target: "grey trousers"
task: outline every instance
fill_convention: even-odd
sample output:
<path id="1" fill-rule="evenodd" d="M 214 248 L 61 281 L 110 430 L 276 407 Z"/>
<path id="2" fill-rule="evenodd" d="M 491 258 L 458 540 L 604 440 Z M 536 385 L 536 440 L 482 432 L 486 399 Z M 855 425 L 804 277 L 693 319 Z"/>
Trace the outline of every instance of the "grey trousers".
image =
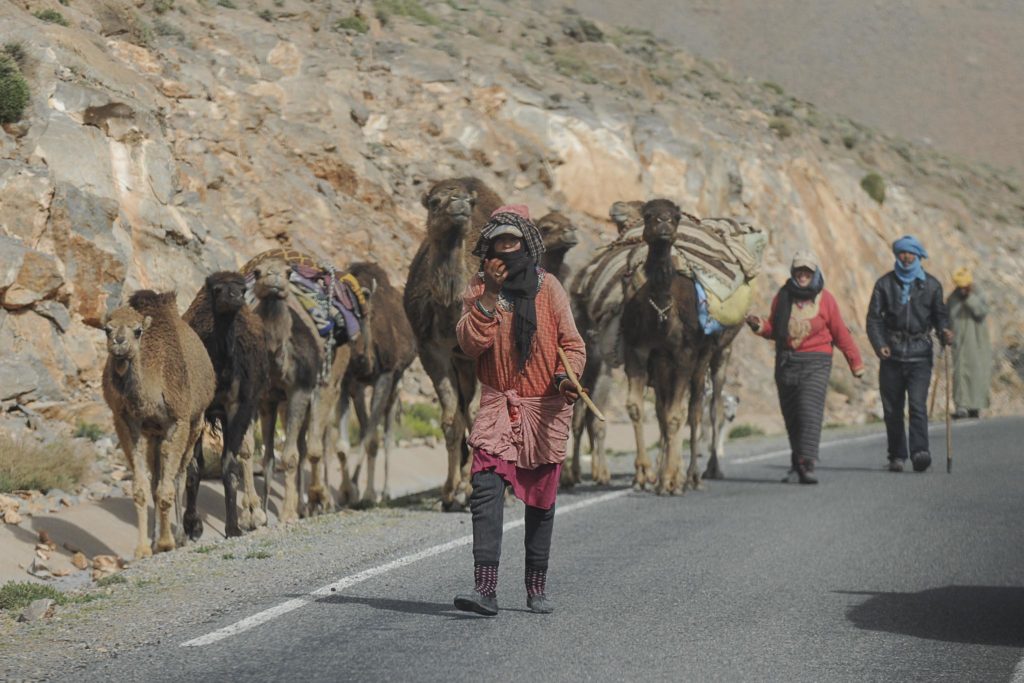
<path id="1" fill-rule="evenodd" d="M 470 501 L 473 525 L 473 555 L 476 564 L 498 565 L 500 558 L 503 529 L 504 495 L 506 483 L 499 475 L 492 471 L 484 471 L 473 474 Z M 555 512 L 554 506 L 547 510 L 526 505 L 525 522 L 525 553 L 527 566 L 539 569 L 547 569 L 549 558 Z"/>

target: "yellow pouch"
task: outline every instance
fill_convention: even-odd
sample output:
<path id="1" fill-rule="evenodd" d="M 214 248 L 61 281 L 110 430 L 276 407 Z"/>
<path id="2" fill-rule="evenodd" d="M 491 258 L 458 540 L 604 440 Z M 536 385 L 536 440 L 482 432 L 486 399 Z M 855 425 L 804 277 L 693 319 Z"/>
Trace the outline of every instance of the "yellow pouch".
<path id="1" fill-rule="evenodd" d="M 705 290 L 707 295 L 709 315 L 724 326 L 734 326 L 742 323 L 749 309 L 753 296 L 753 284 L 757 279 L 741 284 L 733 294 L 723 301 L 716 296 L 709 290 Z"/>

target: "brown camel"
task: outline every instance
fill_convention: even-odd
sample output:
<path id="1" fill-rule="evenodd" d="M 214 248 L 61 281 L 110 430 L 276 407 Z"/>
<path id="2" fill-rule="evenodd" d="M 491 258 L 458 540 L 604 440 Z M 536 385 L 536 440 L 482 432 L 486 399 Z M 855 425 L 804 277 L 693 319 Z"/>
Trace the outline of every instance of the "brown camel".
<path id="1" fill-rule="evenodd" d="M 568 277 L 570 272 L 565 260 L 567 252 L 579 243 L 576 227 L 567 217 L 558 212 L 550 212 L 537 221 L 537 226 L 542 236 L 545 249 L 541 265 L 546 271 L 553 274 L 563 285 L 567 284 Z"/>
<path id="2" fill-rule="evenodd" d="M 311 406 L 321 365 L 320 342 L 315 333 L 289 302 L 291 295 L 288 279 L 290 268 L 282 259 L 271 259 L 260 262 L 253 271 L 255 278 L 254 293 L 258 301 L 255 311 L 262 321 L 269 362 L 268 388 L 259 407 L 264 450 L 263 467 L 264 475 L 263 508 L 266 513 L 274 458 L 276 425 L 280 410 L 284 422 L 285 438 L 281 460 L 285 475 L 285 492 L 280 515 L 280 522 L 295 521 L 299 515 L 299 502 L 301 451 L 305 451 L 311 415 Z"/>
<path id="3" fill-rule="evenodd" d="M 461 315 L 461 296 L 471 276 L 480 269 L 479 259 L 470 254 L 478 232 L 501 203 L 500 198 L 481 181 L 473 177 L 438 181 L 423 197 L 423 204 L 428 212 L 425 238 L 411 264 L 403 298 L 404 308 L 415 335 L 420 360 L 433 384 L 441 406 L 441 419 L 448 455 L 448 472 L 442 491 L 442 508 L 448 510 L 456 508 L 456 493 L 467 494 L 468 478 L 462 471 L 470 463 L 466 432 L 471 424 L 470 405 L 476 390 L 475 364 L 459 350 L 454 328 Z"/>
<path id="4" fill-rule="evenodd" d="M 182 511 L 183 479 L 192 457 L 192 450 L 201 433 L 203 416 L 215 393 L 216 379 L 210 359 L 200 339 L 178 315 L 174 294 L 140 290 L 131 296 L 129 304 L 113 311 L 105 320 L 108 356 L 103 375 L 103 395 L 113 414 L 114 425 L 132 477 L 133 498 L 137 514 L 138 538 L 135 553 L 136 559 L 152 555 L 148 529 L 148 506 L 152 495 L 158 520 L 157 552 L 169 550 L 184 542 Z M 169 514 L 172 503 L 175 507 L 177 538 L 173 533 Z M 140 448 L 140 440 L 145 437 L 145 449 Z"/>
<path id="5" fill-rule="evenodd" d="M 667 199 L 654 199 L 643 205 L 644 229 L 643 238 L 649 248 L 643 270 L 647 280 L 633 292 L 627 292 L 624 302 L 621 327 L 625 351 L 625 370 L 629 384 L 627 408 L 634 427 L 637 451 L 634 487 L 641 488 L 654 480 L 656 493 L 683 493 L 687 487 L 696 489 L 702 487 L 697 467 L 705 379 L 714 358 L 721 364 L 726 349 L 739 332 L 739 325 L 707 336 L 698 322 L 698 300 L 693 281 L 679 274 L 672 259 L 671 250 L 683 214 L 677 205 Z M 653 477 L 643 435 L 642 400 L 648 382 L 654 387 L 660 435 L 657 475 Z M 682 425 L 684 413 L 689 417 L 691 460 L 684 478 L 681 474 Z M 683 405 L 688 396 L 688 407 Z"/>
<path id="6" fill-rule="evenodd" d="M 593 271 L 583 270 L 575 276 L 571 285 L 571 297 L 575 319 L 587 346 L 587 364 L 580 382 L 590 390 L 591 400 L 602 410 L 606 407 L 612 388 L 612 364 L 607 362 L 597 340 L 600 333 L 596 328 L 601 324 L 591 319 L 589 311 L 599 309 L 599 303 L 591 298 L 610 300 L 604 287 L 592 287 L 597 279 Z M 592 480 L 599 485 L 609 485 L 611 477 L 605 449 L 606 427 L 581 401 L 574 406 L 572 427 L 573 431 L 573 448 L 571 458 L 562 469 L 560 485 L 565 488 L 570 488 L 581 481 L 581 454 L 583 434 L 587 433 L 590 443 Z M 606 258 L 609 250 L 630 248 L 627 233 L 642 230 L 641 201 L 615 201 L 610 208 L 609 216 L 617 228 L 617 238 L 599 252 L 595 259 Z M 618 315 L 613 315 L 603 324 L 618 329 Z M 617 281 L 609 285 L 615 288 L 611 293 L 621 297 L 621 285 Z"/>
<path id="7" fill-rule="evenodd" d="M 353 344 L 352 358 L 349 364 L 341 394 L 343 416 L 350 402 L 354 408 L 360 428 L 360 457 L 352 476 L 352 482 L 357 488 L 361 469 L 366 464 L 366 480 L 359 506 L 371 506 L 390 497 L 388 482 L 390 450 L 393 442 L 392 430 L 400 380 L 404 372 L 417 356 L 413 331 L 402 307 L 402 293 L 391 284 L 386 272 L 378 264 L 361 262 L 350 265 L 349 271 L 368 294 L 369 315 L 364 318 L 364 332 Z M 379 498 L 375 482 L 377 453 L 380 445 L 379 429 L 383 425 L 384 479 Z M 372 391 L 369 412 L 366 407 L 365 395 L 367 388 Z M 353 490 L 342 485 L 342 497 L 349 496 Z M 347 442 L 347 430 L 342 429 L 343 445 Z M 346 462 L 342 459 L 342 469 L 345 474 Z M 354 497 L 344 502 L 355 503 Z"/>
<path id="8" fill-rule="evenodd" d="M 265 390 L 269 367 L 262 321 L 246 304 L 246 284 L 244 275 L 233 271 L 220 271 L 209 276 L 182 318 L 200 337 L 212 361 L 217 380 L 216 396 L 205 413 L 209 424 L 218 424 L 223 437 L 220 469 L 224 488 L 226 510 L 225 533 L 228 537 L 241 535 L 241 528 L 253 529 L 267 522 L 254 486 L 251 449 L 243 447 L 243 441 L 258 412 L 258 406 Z M 195 467 L 190 469 L 187 481 L 187 508 L 184 519 L 186 532 L 194 541 L 202 536 L 203 526 L 196 509 L 199 481 L 203 466 L 202 438 L 195 445 Z M 239 520 L 236 502 L 239 477 L 243 486 L 242 514 Z"/>

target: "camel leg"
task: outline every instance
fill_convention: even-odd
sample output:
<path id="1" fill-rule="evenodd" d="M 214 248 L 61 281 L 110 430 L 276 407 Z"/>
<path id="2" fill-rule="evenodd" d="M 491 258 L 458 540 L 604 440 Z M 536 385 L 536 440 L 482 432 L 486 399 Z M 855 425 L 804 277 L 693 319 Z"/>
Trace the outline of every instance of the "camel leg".
<path id="1" fill-rule="evenodd" d="M 240 475 L 237 454 L 234 449 L 233 442 L 241 440 L 231 432 L 239 429 L 239 425 L 235 424 L 236 416 L 230 408 L 222 423 L 222 430 L 224 441 L 220 459 L 221 477 L 224 490 L 225 506 L 225 537 L 234 537 L 241 536 L 241 530 L 239 526 L 237 504 L 237 492 Z"/>
<path id="2" fill-rule="evenodd" d="M 159 529 L 155 551 L 160 552 L 172 550 L 176 547 L 170 519 L 170 510 L 174 503 L 176 493 L 175 480 L 177 476 L 177 466 L 181 461 L 182 455 L 190 445 L 188 430 L 179 422 L 169 428 L 159 448 L 159 472 L 155 494 L 156 511 L 158 517 Z"/>
<path id="3" fill-rule="evenodd" d="M 174 536 L 177 547 L 183 547 L 186 542 L 186 535 L 184 521 L 184 508 L 183 504 L 186 493 L 186 487 L 185 482 L 187 473 L 194 460 L 195 446 L 201 442 L 203 418 L 200 416 L 192 420 L 184 454 L 176 469 L 174 484 L 175 490 L 175 519 Z"/>
<path id="4" fill-rule="evenodd" d="M 656 408 L 661 434 L 659 441 L 658 476 L 655 491 L 659 494 L 682 492 L 683 488 L 679 480 L 681 441 L 682 409 L 681 392 L 677 381 L 656 383 L 655 388 Z"/>
<path id="5" fill-rule="evenodd" d="M 354 504 L 358 497 L 356 482 L 359 464 L 357 464 L 355 474 L 350 474 L 349 461 L 349 454 L 353 453 L 350 435 L 350 416 L 352 411 L 356 411 L 357 421 L 361 437 L 363 426 L 361 415 L 365 412 L 362 394 L 353 387 L 345 387 L 339 397 L 340 425 L 339 445 L 336 451 L 341 470 L 342 480 L 337 500 L 338 507 L 344 507 Z"/>
<path id="6" fill-rule="evenodd" d="M 684 486 L 696 490 L 703 490 L 704 486 L 701 479 L 698 466 L 699 452 L 699 441 L 700 423 L 702 419 L 704 393 L 703 389 L 706 366 L 702 364 L 700 370 L 689 383 L 689 394 L 688 417 L 690 436 L 690 459 L 687 469 Z M 681 448 L 674 452 L 681 457 Z"/>
<path id="7" fill-rule="evenodd" d="M 311 397 L 310 392 L 295 388 L 288 397 L 285 424 L 285 440 L 281 460 L 284 471 L 284 497 L 280 517 L 282 524 L 296 521 L 299 517 L 299 509 L 298 486 L 300 458 L 299 449 L 300 432 L 307 423 Z"/>
<path id="8" fill-rule="evenodd" d="M 431 349 L 421 349 L 421 362 L 432 382 L 441 407 L 441 426 L 444 434 L 448 459 L 446 478 L 442 487 L 441 500 L 443 510 L 448 511 L 459 508 L 455 499 L 456 490 L 460 483 L 461 473 L 461 451 L 464 431 L 459 414 L 459 403 L 454 374 L 451 370 L 451 362 L 450 353 L 442 355 Z"/>
<path id="9" fill-rule="evenodd" d="M 381 501 L 387 503 L 391 498 L 389 482 L 390 454 L 391 450 L 394 446 L 394 434 L 393 430 L 397 408 L 398 391 L 396 377 L 396 383 L 392 390 L 392 394 L 389 400 L 389 407 L 385 414 L 384 421 L 383 446 L 384 448 L 384 479 L 381 492 Z"/>
<path id="10" fill-rule="evenodd" d="M 362 499 L 362 504 L 368 506 L 377 505 L 377 492 L 375 483 L 377 454 L 379 447 L 379 428 L 383 423 L 386 412 L 390 410 L 395 386 L 395 378 L 393 372 L 384 372 L 379 376 L 374 384 L 369 417 L 365 437 L 363 450 L 366 454 L 367 464 L 367 482 Z"/>
<path id="11" fill-rule="evenodd" d="M 137 542 L 134 554 L 135 559 L 141 559 L 153 555 L 149 540 L 149 533 L 148 508 L 150 499 L 148 473 L 144 451 L 139 448 L 140 435 L 138 430 L 129 425 L 125 420 L 115 413 L 114 418 L 114 426 L 128 467 L 132 473 L 132 495 L 137 517 Z"/>
<path id="12" fill-rule="evenodd" d="M 467 441 L 469 428 L 472 426 L 478 406 L 474 401 L 476 389 L 476 376 L 475 363 L 466 359 L 458 359 L 454 362 L 459 393 L 458 397 L 460 425 L 455 428 L 458 435 L 458 453 L 461 465 L 460 476 L 461 480 L 460 501 L 464 506 L 472 492 L 470 472 L 472 465 L 472 455 L 469 450 Z"/>
<path id="13" fill-rule="evenodd" d="M 277 403 L 273 401 L 268 401 L 260 405 L 260 424 L 262 432 L 263 448 L 262 466 L 264 483 L 262 494 L 262 510 L 265 517 L 268 513 L 269 495 L 273 477 L 276 424 L 278 410 Z"/>
<path id="14" fill-rule="evenodd" d="M 627 411 L 633 424 L 636 447 L 635 472 L 633 486 L 635 490 L 642 490 L 652 479 L 652 467 L 646 448 L 643 425 L 643 400 L 646 383 L 647 358 L 645 354 L 640 354 L 634 352 L 626 354 L 625 368 L 628 380 L 627 403 Z"/>
<path id="15" fill-rule="evenodd" d="M 581 443 L 588 416 L 588 410 L 581 400 L 574 405 L 571 425 L 572 427 L 573 441 L 571 455 L 571 462 L 567 462 L 563 466 L 560 477 L 560 487 L 568 489 L 579 483 L 579 477 L 581 452 Z"/>
<path id="16" fill-rule="evenodd" d="M 197 511 L 197 504 L 198 494 L 204 463 L 202 437 L 195 442 L 193 457 L 188 464 L 186 479 L 186 511 L 183 518 L 183 528 L 188 537 L 193 541 L 197 541 L 201 538 L 204 529 L 202 521 Z"/>
<path id="17" fill-rule="evenodd" d="M 367 459 L 367 443 L 370 427 L 370 419 L 366 404 L 366 387 L 361 384 L 353 389 L 352 397 L 353 409 L 356 415 L 359 431 L 358 459 L 355 464 L 352 475 L 350 504 L 355 505 L 359 503 L 359 482 L 365 467 Z"/>
<path id="18" fill-rule="evenodd" d="M 297 442 L 298 458 L 298 463 L 295 474 L 296 489 L 298 501 L 298 514 L 299 518 L 305 518 L 309 516 L 309 511 L 308 498 L 305 494 L 306 489 L 304 483 L 305 466 L 308 458 L 308 442 L 310 430 L 310 421 L 311 417 L 307 415 L 307 420 L 300 429 Z"/>
<path id="19" fill-rule="evenodd" d="M 242 447 L 239 452 L 239 461 L 241 472 L 243 489 L 242 508 L 239 519 L 239 527 L 250 531 L 266 524 L 267 519 L 260 503 L 260 498 L 255 487 L 253 462 L 255 445 L 253 436 L 252 427 L 246 431 Z"/>
<path id="20" fill-rule="evenodd" d="M 326 493 L 321 478 L 321 464 L 323 456 L 323 441 L 324 431 L 327 419 L 326 415 L 332 396 L 331 386 L 320 386 L 315 390 L 310 411 L 310 424 L 305 440 L 306 446 L 305 453 L 300 453 L 300 462 L 308 460 L 310 467 L 310 480 L 308 489 L 303 489 L 302 483 L 303 469 L 301 465 L 298 476 L 299 480 L 298 486 L 299 496 L 305 490 L 307 494 L 304 516 L 318 514 L 326 507 Z"/>
<path id="21" fill-rule="evenodd" d="M 587 427 L 591 442 L 592 460 L 592 478 L 597 485 L 609 485 L 611 481 L 611 476 L 605 449 L 606 427 L 605 423 L 597 419 L 589 410 L 587 414 L 588 420 Z M 592 394 L 592 399 L 598 407 L 603 407 L 607 405 L 611 386 L 611 378 L 607 373 L 603 372 L 596 377 L 595 384 Z"/>

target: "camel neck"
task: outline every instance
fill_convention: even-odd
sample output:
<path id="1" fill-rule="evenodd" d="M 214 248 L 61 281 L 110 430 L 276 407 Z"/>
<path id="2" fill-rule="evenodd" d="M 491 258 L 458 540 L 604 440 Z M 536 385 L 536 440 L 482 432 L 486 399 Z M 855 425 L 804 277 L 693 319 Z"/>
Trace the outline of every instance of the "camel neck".
<path id="1" fill-rule="evenodd" d="M 671 242 L 666 241 L 648 242 L 648 253 L 644 268 L 645 273 L 653 291 L 667 291 L 671 286 L 675 273 L 671 255 Z"/>
<path id="2" fill-rule="evenodd" d="M 542 261 L 542 268 L 546 271 L 554 274 L 557 276 L 559 275 L 563 266 L 567 251 L 566 249 L 557 249 L 552 251 L 545 251 Z"/>

